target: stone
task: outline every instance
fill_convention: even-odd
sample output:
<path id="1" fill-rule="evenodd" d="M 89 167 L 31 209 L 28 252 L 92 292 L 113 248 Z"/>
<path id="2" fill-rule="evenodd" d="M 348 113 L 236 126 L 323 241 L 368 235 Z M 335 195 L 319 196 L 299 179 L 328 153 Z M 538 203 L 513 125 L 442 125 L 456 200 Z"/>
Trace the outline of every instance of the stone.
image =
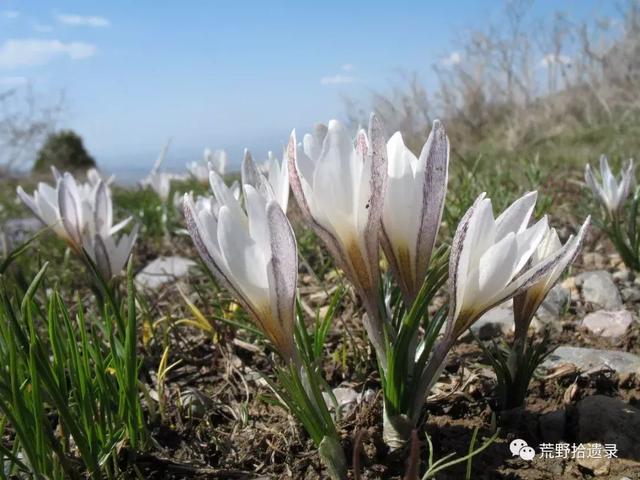
<path id="1" fill-rule="evenodd" d="M 584 301 L 608 310 L 616 310 L 622 307 L 622 299 L 610 273 L 603 270 L 597 270 L 599 271 L 585 272 L 576 277 L 577 284 L 582 286 L 582 296 Z"/>
<path id="2" fill-rule="evenodd" d="M 599 455 L 587 455 L 584 457 L 576 457 L 576 463 L 582 468 L 587 470 L 596 476 L 608 475 L 609 471 L 610 471 L 611 459 L 606 456 L 604 446 L 598 443 L 588 443 L 583 445 L 586 452 L 603 452 Z"/>
<path id="3" fill-rule="evenodd" d="M 620 292 L 624 302 L 629 302 L 633 303 L 640 302 L 640 289 L 634 286 L 630 286 L 622 289 Z"/>
<path id="4" fill-rule="evenodd" d="M 375 392 L 369 388 L 363 392 L 359 393 L 354 389 L 349 387 L 337 387 L 332 390 L 339 410 L 341 418 L 348 418 L 354 413 L 357 406 L 364 401 L 365 402 L 371 401 L 375 396 Z M 333 411 L 336 408 L 328 393 L 323 392 L 323 396 L 328 408 Z"/>
<path id="5" fill-rule="evenodd" d="M 555 318 L 559 317 L 565 313 L 571 301 L 571 291 L 561 285 L 555 285 L 548 293 L 545 299 L 542 303 L 541 308 L 537 311 L 538 315 L 543 317 L 547 314 Z"/>
<path id="6" fill-rule="evenodd" d="M 510 332 L 514 330 L 514 323 L 512 302 L 508 302 L 487 312 L 469 328 L 480 340 L 487 340 Z"/>
<path id="7" fill-rule="evenodd" d="M 5 222 L 0 229 L 2 234 L 0 236 L 4 237 L 5 248 L 10 249 L 26 241 L 44 227 L 43 223 L 39 219 L 32 217 L 25 217 L 27 218 L 10 219 Z"/>
<path id="8" fill-rule="evenodd" d="M 564 315 L 571 303 L 572 297 L 571 290 L 562 285 L 558 284 L 549 291 L 545 299 L 536 313 L 530 325 L 536 333 L 540 333 L 545 330 L 553 332 L 557 332 L 561 330 L 561 323 L 557 320 Z"/>
<path id="9" fill-rule="evenodd" d="M 565 346 L 560 346 L 551 353 L 541 365 L 544 369 L 552 369 L 568 363 L 575 365 L 580 371 L 587 371 L 596 368 L 602 367 L 609 368 L 615 371 L 619 374 L 626 373 L 635 373 L 640 371 L 640 357 L 628 352 L 617 351 Z"/>
<path id="10" fill-rule="evenodd" d="M 610 311 L 600 310 L 586 315 L 582 322 L 582 326 L 586 328 L 592 333 L 608 338 L 614 338 L 622 336 L 627 332 L 629 327 L 633 321 L 632 313 L 626 310 Z"/>
<path id="11" fill-rule="evenodd" d="M 615 271 L 612 275 L 612 278 L 617 282 L 626 282 L 632 279 L 632 273 L 628 270 L 624 269 L 626 270 L 619 270 Z"/>
<path id="12" fill-rule="evenodd" d="M 577 406 L 578 419 L 576 433 L 577 441 L 581 443 L 596 442 L 606 446 L 614 444 L 617 450 L 616 456 L 640 461 L 640 443 L 637 438 L 640 431 L 640 410 L 619 399 L 602 395 L 595 395 L 582 399 Z"/>
<path id="13" fill-rule="evenodd" d="M 167 283 L 172 282 L 187 275 L 190 268 L 197 264 L 193 261 L 183 257 L 175 256 L 170 257 L 161 257 L 157 258 L 150 263 L 141 271 L 135 276 L 135 281 L 138 288 L 144 288 L 154 290 Z"/>

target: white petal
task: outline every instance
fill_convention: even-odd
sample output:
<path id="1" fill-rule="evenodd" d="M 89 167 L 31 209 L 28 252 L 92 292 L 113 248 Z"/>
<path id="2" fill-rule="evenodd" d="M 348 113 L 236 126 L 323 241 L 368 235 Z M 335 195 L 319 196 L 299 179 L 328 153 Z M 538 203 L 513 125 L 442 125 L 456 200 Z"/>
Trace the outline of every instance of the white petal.
<path id="1" fill-rule="evenodd" d="M 294 343 L 294 324 L 295 314 L 294 310 L 297 279 L 297 252 L 295 236 L 291 227 L 284 213 L 279 205 L 272 201 L 267 205 L 267 215 L 271 260 L 267 265 L 267 272 L 269 280 L 270 299 L 272 311 L 272 318 L 277 321 L 277 327 L 272 334 L 276 341 L 281 352 L 285 356 L 292 356 L 295 348 Z"/>
<path id="2" fill-rule="evenodd" d="M 317 162 L 314 174 L 313 183 L 314 203 L 318 204 L 329 218 L 331 218 L 335 228 L 340 228 L 339 224 L 345 221 L 354 224 L 356 220 L 355 213 L 356 208 L 354 204 L 356 200 L 361 178 L 362 166 L 362 160 L 357 158 L 352 141 L 342 125 L 337 120 L 332 120 L 329 124 L 328 132 L 324 142 L 320 157 Z"/>
<path id="3" fill-rule="evenodd" d="M 558 236 L 555 228 L 550 228 L 545 235 L 532 257 L 532 263 L 537 263 L 547 257 L 551 255 L 562 247 L 562 245 Z"/>
<path id="4" fill-rule="evenodd" d="M 111 236 L 104 239 L 99 235 L 96 235 L 93 243 L 93 248 L 85 250 L 91 250 L 90 255 L 94 261 L 104 280 L 107 281 L 111 280 L 114 272 L 111 268 L 110 250 L 112 256 L 115 252 L 115 248 Z"/>
<path id="5" fill-rule="evenodd" d="M 585 180 L 587 184 L 591 189 L 595 196 L 598 197 L 601 202 L 606 206 L 609 205 L 605 194 L 602 188 L 595 178 L 592 169 L 588 163 L 585 168 Z"/>
<path id="6" fill-rule="evenodd" d="M 239 202 L 234 195 L 232 191 L 228 188 L 219 174 L 214 171 L 211 171 L 209 176 L 211 187 L 214 193 L 216 199 L 219 204 L 227 206 L 231 211 L 235 217 L 239 218 L 246 217 L 242 210 Z"/>
<path id="7" fill-rule="evenodd" d="M 516 268 L 516 272 L 519 272 L 529 260 L 538 247 L 548 230 L 548 218 L 545 216 L 534 225 L 524 231 L 517 234 L 516 236 L 518 248 L 518 259 Z"/>
<path id="8" fill-rule="evenodd" d="M 496 227 L 493 214 L 492 204 L 490 199 L 484 199 L 477 205 L 470 223 L 470 228 L 468 233 L 466 242 L 472 247 L 472 254 L 469 259 L 469 264 L 471 268 L 476 267 L 482 254 L 494 244 L 497 239 L 496 232 Z"/>
<path id="9" fill-rule="evenodd" d="M 444 210 L 447 190 L 449 162 L 449 140 L 441 122 L 435 120 L 430 134 L 421 152 L 416 173 L 416 182 L 422 183 L 422 192 L 416 192 L 418 205 L 422 205 L 421 217 L 419 222 L 416 267 L 418 282 L 422 280 L 426 275 L 431 256 L 436 240 Z"/>
<path id="10" fill-rule="evenodd" d="M 269 303 L 269 289 L 267 276 L 265 252 L 262 252 L 250 236 L 246 227 L 241 220 L 230 213 L 230 209 L 226 205 L 220 208 L 218 227 L 218 239 L 223 259 L 226 264 L 228 272 L 233 276 L 234 283 L 247 301 L 259 310 Z"/>
<path id="11" fill-rule="evenodd" d="M 496 240 L 500 240 L 510 232 L 518 233 L 527 228 L 537 199 L 537 190 L 524 195 L 510 205 L 496 220 Z"/>
<path id="12" fill-rule="evenodd" d="M 260 180 L 260 173 L 257 168 L 250 152 L 248 149 L 245 149 L 243 161 L 241 167 L 241 179 L 243 185 L 247 184 L 256 187 L 258 187 Z"/>
<path id="13" fill-rule="evenodd" d="M 461 310 L 471 261 L 474 254 L 479 255 L 479 253 L 473 251 L 475 247 L 474 242 L 479 226 L 477 217 L 482 214 L 478 211 L 482 207 L 491 209 L 491 205 L 490 200 L 484 198 L 486 194 L 482 193 L 467 211 L 460 222 L 455 232 L 451 250 L 449 276 L 451 287 L 453 291 L 451 293 L 454 307 L 450 319 L 456 319 Z M 452 326 L 451 321 L 448 325 Z"/>
<path id="14" fill-rule="evenodd" d="M 59 180 L 58 187 L 58 202 L 60 210 L 60 216 L 65 229 L 76 245 L 79 247 L 83 244 L 82 235 L 82 224 L 80 218 L 82 208 L 78 201 L 77 194 L 77 189 L 75 189 L 75 182 L 70 182 L 66 175 L 63 179 Z"/>
<path id="15" fill-rule="evenodd" d="M 112 204 L 106 186 L 102 180 L 98 180 L 95 196 L 94 211 L 93 211 L 95 226 L 97 233 L 102 236 L 108 236 L 110 232 L 112 224 Z"/>
<path id="16" fill-rule="evenodd" d="M 47 225 L 52 227 L 56 234 L 66 240 L 69 236 L 62 223 L 58 208 L 57 200 L 53 205 L 41 195 L 39 191 L 35 191 L 34 194 L 35 201 L 41 214 L 41 220 Z"/>
<path id="17" fill-rule="evenodd" d="M 511 232 L 485 252 L 480 259 L 478 266 L 469 276 L 469 283 L 465 292 L 464 307 L 480 310 L 493 298 L 500 293 L 511 280 L 516 272 L 515 268 L 517 264 L 517 243 L 515 234 Z"/>
<path id="18" fill-rule="evenodd" d="M 134 218 L 130 216 L 117 224 L 111 227 L 111 228 L 108 233 L 110 235 L 114 235 L 128 225 L 130 221 Z"/>
<path id="19" fill-rule="evenodd" d="M 41 220 L 43 220 L 42 215 L 34 197 L 30 196 L 23 190 L 22 186 L 17 186 L 17 195 L 22 201 L 32 212 L 36 216 Z"/>
<path id="20" fill-rule="evenodd" d="M 392 245 L 396 249 L 404 247 L 408 249 L 415 259 L 415 248 L 418 232 L 420 211 L 416 209 L 416 205 L 421 205 L 422 189 L 422 181 L 415 178 L 411 162 L 417 159 L 404 145 L 400 132 L 396 132 L 387 142 L 388 170 L 387 186 L 383 211 L 383 223 L 385 231 Z"/>
<path id="21" fill-rule="evenodd" d="M 617 190 L 617 182 L 613 174 L 609 165 L 608 160 L 606 156 L 602 155 L 600 159 L 600 165 L 601 173 L 603 181 L 603 187 L 606 197 L 611 209 L 615 210 L 618 208 L 617 199 L 615 198 Z"/>
<path id="22" fill-rule="evenodd" d="M 269 234 L 266 215 L 266 200 L 257 192 L 255 188 L 250 185 L 245 185 L 245 195 L 247 212 L 249 223 L 249 232 L 251 237 L 256 243 L 259 249 L 264 252 L 268 252 L 270 248 Z"/>

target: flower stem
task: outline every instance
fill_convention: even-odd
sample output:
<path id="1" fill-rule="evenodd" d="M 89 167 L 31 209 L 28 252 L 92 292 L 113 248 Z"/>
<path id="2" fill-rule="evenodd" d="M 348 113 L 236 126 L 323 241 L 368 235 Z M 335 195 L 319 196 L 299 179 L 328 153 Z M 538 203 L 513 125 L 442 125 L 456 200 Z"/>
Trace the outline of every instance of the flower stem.
<path id="1" fill-rule="evenodd" d="M 383 413 L 383 441 L 389 446 L 391 451 L 402 449 L 411 440 L 411 433 L 415 426 L 415 421 L 407 415 L 403 414 L 390 415 L 387 407 L 385 403 Z"/>
<path id="2" fill-rule="evenodd" d="M 327 469 L 329 476 L 332 480 L 347 480 L 347 464 L 345 455 L 339 439 L 333 436 L 325 436 L 318 447 L 319 456 L 322 462 Z"/>

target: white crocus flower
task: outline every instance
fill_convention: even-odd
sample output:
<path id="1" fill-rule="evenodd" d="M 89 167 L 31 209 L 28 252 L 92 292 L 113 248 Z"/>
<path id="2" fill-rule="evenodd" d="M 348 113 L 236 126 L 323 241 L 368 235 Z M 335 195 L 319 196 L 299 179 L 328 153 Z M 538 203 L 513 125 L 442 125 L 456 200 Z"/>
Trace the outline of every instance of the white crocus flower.
<path id="1" fill-rule="evenodd" d="M 556 264 L 561 253 L 556 253 L 528 269 L 524 268 L 538 247 L 548 229 L 546 216 L 530 227 L 529 223 L 537 200 L 537 192 L 530 192 L 517 200 L 494 220 L 491 201 L 481 194 L 465 215 L 458 226 L 452 244 L 449 267 L 450 297 L 450 310 L 445 338 L 451 342 L 457 338 L 485 312 L 511 298 L 541 279 Z"/>
<path id="2" fill-rule="evenodd" d="M 529 326 L 534 315 L 550 291 L 558 281 L 565 270 L 574 260 L 580 249 L 591 218 L 588 216 L 576 236 L 572 236 L 562 245 L 555 229 L 550 227 L 531 257 L 530 264 L 534 266 L 543 263 L 548 259 L 553 257 L 557 259 L 552 268 L 545 272 L 538 281 L 514 297 L 514 307 L 515 333 L 516 339 L 522 339 L 526 337 Z"/>
<path id="3" fill-rule="evenodd" d="M 171 186 L 171 182 L 173 178 L 172 174 L 164 172 L 156 172 L 151 174 L 147 178 L 148 184 L 163 202 L 167 201 L 169 197 Z"/>
<path id="4" fill-rule="evenodd" d="M 99 181 L 104 181 L 107 186 L 112 185 L 115 179 L 115 175 L 112 174 L 110 177 L 105 180 L 103 178 L 99 171 L 95 168 L 91 168 L 86 172 L 87 182 L 94 186 L 98 184 Z M 55 177 L 55 172 L 54 175 Z"/>
<path id="5" fill-rule="evenodd" d="M 194 203 L 192 194 L 185 195 L 184 208 L 188 229 L 200 255 L 220 283 L 235 295 L 237 299 L 285 359 L 295 360 L 294 327 L 294 305 L 297 277 L 297 249 L 294 234 L 285 214 L 275 200 L 264 198 L 252 185 L 244 185 L 245 210 L 217 173 L 211 171 L 210 178 L 215 200 L 211 202 L 199 201 Z"/>
<path id="6" fill-rule="evenodd" d="M 227 153 L 223 150 L 219 150 L 215 152 L 207 148 L 205 148 L 203 156 L 204 162 L 193 161 L 187 164 L 187 169 L 194 179 L 201 183 L 209 183 L 209 172 L 213 170 L 222 176 L 224 176 L 227 162 Z"/>
<path id="7" fill-rule="evenodd" d="M 18 196 L 22 201 L 42 223 L 50 227 L 56 235 L 62 239 L 68 244 L 72 245 L 72 239 L 62 223 L 59 213 L 57 188 L 49 185 L 43 182 L 39 182 L 37 188 L 30 197 L 23 189 L 22 186 L 18 186 L 17 191 Z"/>
<path id="8" fill-rule="evenodd" d="M 412 304 L 425 278 L 441 221 L 445 200 L 448 174 L 449 152 L 449 140 L 442 125 L 437 119 L 418 159 L 405 145 L 400 132 L 395 133 L 387 143 L 388 167 L 387 187 L 382 218 L 382 245 L 394 275 L 402 291 L 408 305 Z"/>
<path id="9" fill-rule="evenodd" d="M 228 162 L 228 158 L 227 154 L 225 150 L 219 150 L 213 151 L 208 148 L 204 149 L 204 158 L 205 162 L 208 166 L 208 170 L 217 172 L 219 175 L 224 176 L 226 171 L 226 166 Z"/>
<path id="10" fill-rule="evenodd" d="M 196 195 L 195 200 L 196 210 L 206 209 L 210 211 L 213 216 L 217 218 L 220 205 L 214 196 L 206 195 Z M 179 209 L 182 214 L 184 211 L 184 193 L 179 193 L 177 191 L 174 195 L 173 203 L 175 207 Z M 240 183 L 236 180 L 230 185 L 229 190 L 234 198 L 238 201 L 240 201 Z"/>
<path id="11" fill-rule="evenodd" d="M 234 180 L 236 181 L 233 181 L 229 188 L 230 189 L 232 194 L 236 200 L 240 200 L 241 191 L 240 184 L 238 180 Z"/>
<path id="12" fill-rule="evenodd" d="M 290 184 L 304 217 L 327 247 L 338 265 L 345 273 L 362 299 L 367 311 L 365 327 L 381 361 L 385 364 L 383 321 L 378 307 L 379 263 L 379 234 L 386 179 L 386 144 L 381 123 L 373 115 L 370 122 L 369 136 L 361 129 L 354 140 L 349 136 L 344 126 L 336 120 L 330 121 L 328 127 L 317 127 L 314 135 L 305 135 L 301 146 L 297 145 L 295 131 L 291 135 L 287 150 L 289 164 Z"/>
<path id="13" fill-rule="evenodd" d="M 619 182 L 614 176 L 609 165 L 607 157 L 603 155 L 600 158 L 600 169 L 601 183 L 598 182 L 589 164 L 585 166 L 585 179 L 587 184 L 595 195 L 603 205 L 609 214 L 615 217 L 621 210 L 635 183 L 635 166 L 633 160 L 630 159 L 626 170 L 621 172 Z"/>
<path id="14" fill-rule="evenodd" d="M 526 266 L 548 231 L 548 224 L 546 216 L 529 227 L 538 192 L 529 192 L 517 200 L 494 220 L 491 201 L 481 194 L 463 216 L 454 234 L 449 261 L 449 312 L 444 336 L 439 340 L 422 375 L 420 390 L 426 392 L 430 390 L 444 367 L 444 360 L 458 337 L 487 311 L 519 294 L 539 281 L 558 265 L 565 250 L 557 251 L 534 265 Z"/>
<path id="15" fill-rule="evenodd" d="M 188 174 L 179 174 L 161 171 L 162 165 L 167 155 L 171 143 L 170 139 L 165 145 L 162 150 L 148 175 L 139 181 L 139 185 L 143 188 L 150 187 L 159 197 L 163 203 L 167 203 L 169 200 L 169 196 L 171 188 L 171 181 L 176 180 L 181 181 L 188 178 Z"/>
<path id="16" fill-rule="evenodd" d="M 138 226 L 136 225 L 131 234 L 124 234 L 118 240 L 115 235 L 128 224 L 131 217 L 113 226 L 113 214 L 111 194 L 107 185 L 102 179 L 92 178 L 86 183 L 78 184 L 73 176 L 69 173 L 61 175 L 55 170 L 56 188 L 43 183 L 39 184 L 37 189 L 31 197 L 19 186 L 17 193 L 21 199 L 43 223 L 47 225 L 73 249 L 77 254 L 82 255 L 84 250 L 95 263 L 105 279 L 109 280 L 122 270 L 137 236 Z"/>
<path id="17" fill-rule="evenodd" d="M 194 161 L 187 164 L 187 169 L 192 177 L 197 181 L 204 184 L 208 183 L 209 179 L 209 169 L 208 164 Z"/>
<path id="18" fill-rule="evenodd" d="M 245 149 L 245 153 L 241 170 L 242 180 L 243 184 L 248 184 L 252 185 L 270 198 L 274 198 L 280 205 L 285 213 L 287 211 L 290 187 L 289 182 L 288 166 L 286 161 L 279 162 L 277 158 L 269 151 L 268 168 L 264 175 L 256 165 L 249 151 Z"/>
<path id="19" fill-rule="evenodd" d="M 276 199 L 286 213 L 287 209 L 290 189 L 288 168 L 288 164 L 284 157 L 280 162 L 270 150 L 268 153 L 268 169 L 266 177 L 274 192 Z"/>

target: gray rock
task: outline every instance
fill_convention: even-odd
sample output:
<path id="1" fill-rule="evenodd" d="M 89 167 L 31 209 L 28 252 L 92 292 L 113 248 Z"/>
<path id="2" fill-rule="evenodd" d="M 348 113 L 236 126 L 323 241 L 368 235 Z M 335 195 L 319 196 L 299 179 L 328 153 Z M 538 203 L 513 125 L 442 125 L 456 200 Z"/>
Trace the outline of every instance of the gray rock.
<path id="1" fill-rule="evenodd" d="M 590 332 L 604 337 L 611 338 L 619 337 L 624 335 L 633 321 L 632 313 L 626 310 L 610 311 L 600 310 L 589 314 L 583 319 L 582 326 L 586 327 Z"/>
<path id="2" fill-rule="evenodd" d="M 514 330 L 513 307 L 512 302 L 508 302 L 487 312 L 477 321 L 469 329 L 482 340 L 487 340 L 507 333 Z"/>
<path id="3" fill-rule="evenodd" d="M 341 418 L 348 418 L 354 413 L 357 406 L 364 401 L 365 402 L 369 402 L 375 397 L 375 393 L 373 390 L 369 389 L 359 393 L 352 388 L 346 387 L 337 387 L 332 390 L 334 396 L 339 410 Z M 336 407 L 328 393 L 323 392 L 323 397 L 328 408 L 333 411 Z"/>
<path id="4" fill-rule="evenodd" d="M 618 282 L 624 282 L 628 281 L 632 279 L 632 275 L 631 271 L 627 270 L 616 270 L 612 275 L 613 279 Z"/>
<path id="5" fill-rule="evenodd" d="M 3 235 L 5 244 L 7 248 L 11 248 L 26 241 L 37 232 L 44 227 L 43 223 L 38 219 L 33 217 L 29 217 L 25 218 L 12 219 L 5 222 L 0 229 Z"/>
<path id="6" fill-rule="evenodd" d="M 579 443 L 596 442 L 604 445 L 615 444 L 617 451 L 617 456 L 636 460 L 640 460 L 640 444 L 638 437 L 640 430 L 640 410 L 619 399 L 600 395 L 586 397 L 577 404 L 578 420 L 576 436 Z"/>
<path id="7" fill-rule="evenodd" d="M 547 296 L 536 313 L 532 321 L 531 326 L 535 332 L 539 333 L 545 330 L 556 332 L 562 329 L 561 324 L 558 320 L 562 317 L 567 310 L 571 302 L 571 290 L 559 284 L 548 292 Z"/>
<path id="8" fill-rule="evenodd" d="M 560 346 L 550 354 L 541 366 L 547 369 L 551 369 L 567 363 L 575 365 L 582 371 L 587 371 L 595 368 L 604 367 L 612 369 L 619 373 L 635 373 L 640 371 L 640 357 L 631 353 L 619 351 L 594 349 L 577 347 L 564 346 Z"/>
<path id="9" fill-rule="evenodd" d="M 571 291 L 561 285 L 556 285 L 550 290 L 537 313 L 539 317 L 543 318 L 547 315 L 553 316 L 555 319 L 565 313 L 571 301 Z"/>
<path id="10" fill-rule="evenodd" d="M 197 264 L 193 261 L 183 257 L 175 256 L 170 257 L 160 257 L 154 260 L 150 263 L 141 271 L 136 275 L 135 279 L 136 285 L 140 288 L 145 288 L 154 290 L 167 283 L 172 282 L 187 275 L 190 268 Z"/>
<path id="11" fill-rule="evenodd" d="M 578 285 L 582 285 L 582 292 L 583 300 L 587 303 L 593 304 L 605 309 L 612 310 L 620 309 L 622 306 L 622 299 L 610 273 L 603 270 L 597 270 L 599 271 L 585 272 L 576 277 L 576 281 Z"/>
<path id="12" fill-rule="evenodd" d="M 620 292 L 624 302 L 630 302 L 634 303 L 636 302 L 640 302 L 640 289 L 633 286 L 628 287 L 624 288 Z"/>

